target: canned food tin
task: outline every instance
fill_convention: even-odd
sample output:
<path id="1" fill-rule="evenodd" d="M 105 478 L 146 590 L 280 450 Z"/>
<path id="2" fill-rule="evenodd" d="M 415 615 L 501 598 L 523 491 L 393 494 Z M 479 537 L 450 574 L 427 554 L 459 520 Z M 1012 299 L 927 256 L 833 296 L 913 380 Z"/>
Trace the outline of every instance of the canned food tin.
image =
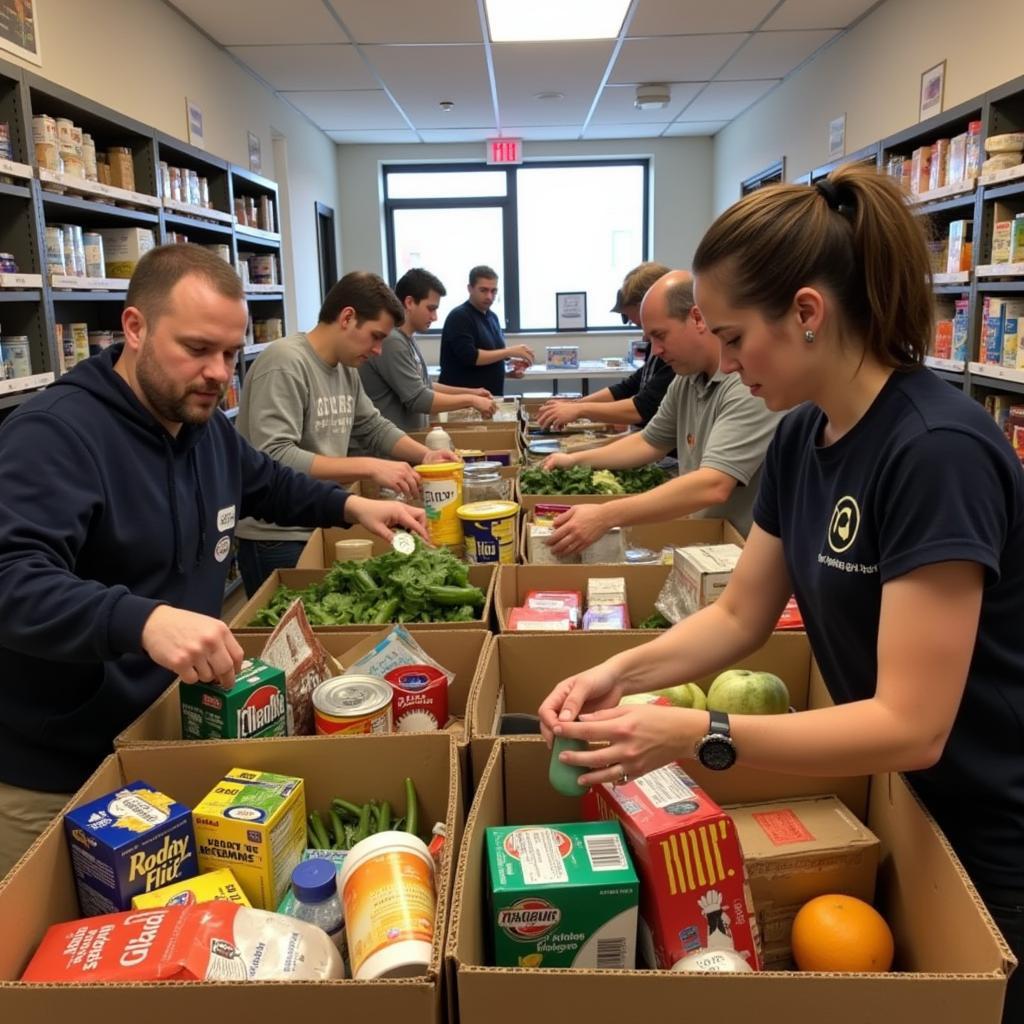
<path id="1" fill-rule="evenodd" d="M 85 178 L 85 166 L 82 157 L 70 149 L 62 149 L 59 154 L 60 158 L 63 163 L 63 169 L 65 174 L 70 177 Z"/>
<path id="2" fill-rule="evenodd" d="M 253 284 L 276 284 L 276 263 L 273 255 L 252 255 L 248 259 L 250 275 L 250 279 Z"/>
<path id="3" fill-rule="evenodd" d="M 73 124 L 71 132 L 71 142 L 73 150 L 81 157 L 84 144 L 84 133 L 81 127 Z"/>
<path id="4" fill-rule="evenodd" d="M 88 133 L 83 133 L 82 156 L 85 169 L 85 175 L 88 180 L 93 181 L 97 181 L 98 176 L 97 167 L 97 161 L 94 141 Z"/>
<path id="5" fill-rule="evenodd" d="M 19 268 L 16 260 L 12 253 L 0 253 L 0 273 L 17 273 Z"/>
<path id="6" fill-rule="evenodd" d="M 74 341 L 71 330 L 71 324 L 65 324 L 57 323 L 55 326 L 55 335 L 57 343 L 61 350 L 63 357 L 63 365 L 65 371 L 71 369 L 75 364 L 75 358 Z"/>
<path id="7" fill-rule="evenodd" d="M 57 133 L 56 122 L 54 118 L 48 115 L 43 114 L 34 116 L 32 120 L 33 130 L 33 143 L 39 143 L 52 144 L 56 147 L 57 139 Z"/>
<path id="8" fill-rule="evenodd" d="M 32 375 L 32 371 L 29 347 L 29 340 L 27 336 L 7 336 L 0 341 L 0 348 L 2 348 L 2 358 L 6 368 L 6 375 L 8 379 L 24 378 Z"/>
<path id="9" fill-rule="evenodd" d="M 13 150 L 10 138 L 9 122 L 0 122 L 0 158 L 13 159 Z"/>
<path id="10" fill-rule="evenodd" d="M 84 232 L 83 237 L 86 277 L 101 278 L 106 277 L 103 243 L 103 239 L 101 235 L 95 232 Z"/>
<path id="11" fill-rule="evenodd" d="M 448 717 L 448 679 L 443 672 L 431 665 L 416 664 L 399 667 L 387 672 L 385 678 L 394 690 L 393 703 L 394 724 L 397 732 L 437 731 L 445 727 Z"/>
<path id="12" fill-rule="evenodd" d="M 174 201 L 179 202 L 183 201 L 182 190 L 182 173 L 180 168 L 171 166 L 169 169 L 169 178 L 170 198 Z"/>
<path id="13" fill-rule="evenodd" d="M 389 734 L 392 730 L 392 707 L 393 691 L 390 683 L 375 676 L 359 674 L 351 674 L 326 680 L 315 688 L 312 698 L 314 713 L 315 730 L 318 735 L 343 734 Z"/>
<path id="14" fill-rule="evenodd" d="M 57 171 L 59 167 L 59 161 L 57 144 L 54 142 L 41 142 L 37 141 L 34 145 L 37 164 L 39 168 L 51 171 Z"/>
<path id="15" fill-rule="evenodd" d="M 73 136 L 74 124 L 72 120 L 68 118 L 57 118 L 55 123 L 57 140 L 61 148 L 71 150 L 73 147 Z"/>
<path id="16" fill-rule="evenodd" d="M 64 236 L 61 226 L 46 226 L 45 230 L 46 248 L 46 259 L 47 271 L 52 274 L 58 274 L 62 275 L 66 273 L 65 264 Z"/>
<path id="17" fill-rule="evenodd" d="M 74 359 L 76 364 L 86 360 L 90 357 L 89 344 L 89 328 L 87 323 L 81 322 L 74 322 L 70 326 L 74 352 Z"/>
<path id="18" fill-rule="evenodd" d="M 427 463 L 414 468 L 421 478 L 423 504 L 426 512 L 428 533 L 434 546 L 445 546 L 451 548 L 455 554 L 461 555 L 464 542 L 462 524 L 456 512 L 463 503 L 463 463 Z"/>

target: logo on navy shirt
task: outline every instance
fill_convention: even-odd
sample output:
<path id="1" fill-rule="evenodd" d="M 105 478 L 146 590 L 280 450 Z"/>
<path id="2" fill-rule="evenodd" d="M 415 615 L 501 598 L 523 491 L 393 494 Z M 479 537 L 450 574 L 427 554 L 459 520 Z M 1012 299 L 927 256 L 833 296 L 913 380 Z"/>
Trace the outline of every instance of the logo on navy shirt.
<path id="1" fill-rule="evenodd" d="M 855 541 L 860 524 L 861 514 L 856 500 L 849 496 L 843 496 L 836 504 L 830 520 L 827 537 L 829 546 L 834 552 L 839 553 L 847 551 Z"/>

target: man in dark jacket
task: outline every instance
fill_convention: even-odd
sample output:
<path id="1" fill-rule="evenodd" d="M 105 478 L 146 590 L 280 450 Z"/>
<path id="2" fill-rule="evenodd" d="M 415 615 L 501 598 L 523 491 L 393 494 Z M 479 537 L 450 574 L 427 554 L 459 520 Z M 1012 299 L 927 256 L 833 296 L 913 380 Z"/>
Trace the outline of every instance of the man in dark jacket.
<path id="1" fill-rule="evenodd" d="M 386 538 L 397 525 L 423 533 L 423 513 L 398 503 L 373 502 L 285 468 L 247 445 L 217 408 L 244 342 L 247 310 L 240 280 L 228 264 L 198 245 L 155 248 L 141 260 L 129 286 L 122 322 L 126 341 L 81 364 L 12 414 L 0 428 L 0 662 L 0 877 L 111 749 L 113 739 L 179 675 L 186 683 L 208 680 L 231 686 L 243 652 L 219 616 L 235 524 L 245 515 L 311 527 L 359 523 Z"/>

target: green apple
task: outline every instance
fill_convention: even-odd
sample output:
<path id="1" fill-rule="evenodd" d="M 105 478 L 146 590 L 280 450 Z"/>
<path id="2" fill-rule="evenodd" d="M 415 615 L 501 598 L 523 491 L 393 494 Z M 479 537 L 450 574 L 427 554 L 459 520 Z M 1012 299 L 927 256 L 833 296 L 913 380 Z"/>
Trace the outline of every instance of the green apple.
<path id="1" fill-rule="evenodd" d="M 762 672 L 743 669 L 733 669 L 722 673 L 714 679 L 707 693 L 707 709 L 734 714 L 778 714 L 787 712 L 790 705 L 790 696 L 785 683 L 777 676 L 769 672 Z"/>

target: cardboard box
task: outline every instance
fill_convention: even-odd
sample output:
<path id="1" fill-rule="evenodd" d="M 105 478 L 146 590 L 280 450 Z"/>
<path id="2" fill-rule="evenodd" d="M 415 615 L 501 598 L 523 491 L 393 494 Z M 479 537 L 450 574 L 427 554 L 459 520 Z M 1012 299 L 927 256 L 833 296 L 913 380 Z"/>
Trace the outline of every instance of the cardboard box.
<path id="1" fill-rule="evenodd" d="M 374 797 L 404 808 L 404 778 L 414 777 L 423 822 L 444 822 L 449 838 L 441 852 L 437 881 L 437 909 L 430 967 L 425 976 L 362 983 L 350 980 L 284 984 L 242 983 L 68 986 L 26 985 L 17 981 L 49 925 L 79 917 L 69 857 L 59 822 L 52 824 L 16 868 L 0 884 L 0 914 L 9 924 L 0 947 L 0 1019 L 11 1024 L 67 1017 L 79 1021 L 138 1019 L 150 1024 L 175 1024 L 194 1019 L 291 1020 L 300 1014 L 331 1021 L 340 1013 L 352 1020 L 400 1021 L 404 1024 L 439 1024 L 443 1017 L 441 976 L 445 929 L 450 904 L 452 871 L 464 820 L 456 749 L 450 737 L 431 733 L 390 737 L 350 737 L 312 741 L 304 738 L 183 744 L 173 747 L 124 749 L 107 758 L 70 804 L 77 807 L 140 777 L 191 807 L 237 762 L 304 778 L 309 806 L 324 809 L 336 795 L 362 803 Z"/>
<path id="2" fill-rule="evenodd" d="M 661 634 L 652 631 L 584 632 L 566 633 L 504 633 L 495 638 L 482 665 L 467 712 L 467 729 L 470 742 L 470 759 L 474 782 L 478 779 L 499 730 L 502 714 L 534 714 L 558 681 L 594 666 L 618 653 L 651 641 Z M 774 672 L 787 684 L 792 707 L 802 710 L 810 706 L 810 694 L 815 667 L 806 633 L 791 631 L 772 634 L 762 647 L 732 667 Z M 825 703 L 827 695 L 819 677 L 816 693 L 819 706 Z M 708 676 L 694 681 L 706 692 L 715 676 Z"/>
<path id="3" fill-rule="evenodd" d="M 332 567 L 335 561 L 335 545 L 338 541 L 349 540 L 370 540 L 372 544 L 372 556 L 388 553 L 392 550 L 390 543 L 360 526 L 348 528 L 335 527 L 329 528 L 319 528 L 313 531 L 306 543 L 295 566 L 296 569 L 326 569 Z M 364 480 L 362 496 L 375 498 L 379 497 L 379 487 L 374 494 L 367 493 Z"/>
<path id="4" fill-rule="evenodd" d="M 1015 214 L 1012 208 L 1001 202 L 997 201 L 993 204 L 991 246 L 988 263 L 993 264 L 1004 264 L 1010 262 L 1010 252 L 1014 218 Z"/>
<path id="5" fill-rule="evenodd" d="M 970 270 L 972 258 L 972 238 L 973 220 L 961 220 L 950 221 L 947 263 L 946 269 L 947 273 L 955 273 Z"/>
<path id="6" fill-rule="evenodd" d="M 738 545 L 724 544 L 720 545 L 700 545 L 676 548 L 674 555 L 672 573 L 679 586 L 679 597 L 685 614 L 691 614 L 713 603 L 724 593 L 742 551 Z"/>
<path id="7" fill-rule="evenodd" d="M 462 742 L 468 731 L 464 726 L 473 687 L 490 647 L 492 635 L 484 629 L 441 631 L 412 626 L 407 628 L 427 653 L 455 675 L 448 692 L 449 715 L 454 719 L 448 730 Z M 179 690 L 185 685 L 176 680 L 159 698 L 115 739 L 115 747 L 163 744 L 180 744 L 182 739 L 179 706 Z M 327 651 L 339 664 L 339 670 L 352 664 L 389 631 L 389 626 L 386 630 L 358 633 L 320 633 L 317 638 Z M 249 633 L 235 636 L 247 657 L 258 655 L 267 639 L 267 634 Z"/>
<path id="8" fill-rule="evenodd" d="M 957 1024 L 999 1024 L 1007 977 L 1015 962 L 949 847 L 900 775 L 848 779 L 801 777 L 754 771 L 739 765 L 727 772 L 712 773 L 693 766 L 693 776 L 721 804 L 837 793 L 880 839 L 882 861 L 876 905 L 895 932 L 898 971 L 885 975 L 762 973 L 751 975 L 675 975 L 665 972 L 575 970 L 551 972 L 540 969 L 491 967 L 486 941 L 484 837 L 487 826 L 563 822 L 579 816 L 579 800 L 559 796 L 547 782 L 548 751 L 542 740 L 514 736 L 496 745 L 472 804 L 458 860 L 446 955 L 451 1002 L 465 1024 L 510 1024 L 521 1021 L 526 1006 L 531 1024 L 563 1024 L 567 1006 L 582 1019 L 609 1020 L 631 1012 L 652 1020 L 723 1021 L 757 1020 L 761 1024 L 791 1024 L 795 1021 L 827 1021 L 831 1024 L 880 1024 L 901 1020 Z"/>
<path id="9" fill-rule="evenodd" d="M 760 932 L 764 963 L 767 969 L 788 969 L 792 967 L 790 936 L 793 917 L 804 903 L 819 895 L 842 893 L 873 903 L 879 856 L 879 840 L 833 795 L 727 806 L 740 840 Z"/>
<path id="10" fill-rule="evenodd" d="M 591 820 L 618 820 L 623 828 L 641 883 L 640 965 L 667 970 L 688 955 L 710 949 L 733 949 L 756 971 L 761 967 L 760 946 L 753 903 L 737 834 L 729 815 L 677 764 L 669 764 L 620 785 L 607 784 L 590 789 L 583 797 L 584 816 Z"/>
<path id="11" fill-rule="evenodd" d="M 137 264 L 143 255 L 157 245 L 153 230 L 141 228 L 101 228 L 96 231 L 102 236 L 106 273 L 107 278 L 130 278 Z"/>
<path id="12" fill-rule="evenodd" d="M 512 608 L 523 606 L 527 593 L 532 590 L 566 590 L 586 592 L 589 579 L 615 577 L 625 578 L 630 621 L 635 625 L 650 616 L 655 611 L 654 604 L 671 568 L 664 565 L 629 565 L 620 563 L 587 565 L 503 565 L 498 568 L 494 600 L 499 632 L 508 633 L 508 615 Z"/>
<path id="13" fill-rule="evenodd" d="M 274 571 L 229 623 L 231 629 L 239 634 L 254 633 L 270 634 L 271 627 L 255 627 L 248 625 L 258 612 L 268 604 L 280 585 L 300 589 L 322 581 L 328 570 L 324 569 L 288 569 Z M 485 591 L 485 599 L 478 618 L 467 622 L 418 623 L 417 628 L 448 630 L 485 628 L 489 625 L 496 565 L 475 565 L 469 567 L 469 582 Z M 372 624 L 312 626 L 315 633 L 340 632 L 365 632 L 369 628 L 374 628 Z"/>
<path id="14" fill-rule="evenodd" d="M 504 422 L 500 427 L 496 425 L 487 427 L 480 425 L 460 424 L 458 430 L 451 424 L 446 424 L 445 428 L 456 450 L 481 450 L 485 452 L 500 451 L 519 451 L 519 431 L 514 423 Z M 425 442 L 427 431 L 412 432 L 408 435 L 421 443 Z"/>

